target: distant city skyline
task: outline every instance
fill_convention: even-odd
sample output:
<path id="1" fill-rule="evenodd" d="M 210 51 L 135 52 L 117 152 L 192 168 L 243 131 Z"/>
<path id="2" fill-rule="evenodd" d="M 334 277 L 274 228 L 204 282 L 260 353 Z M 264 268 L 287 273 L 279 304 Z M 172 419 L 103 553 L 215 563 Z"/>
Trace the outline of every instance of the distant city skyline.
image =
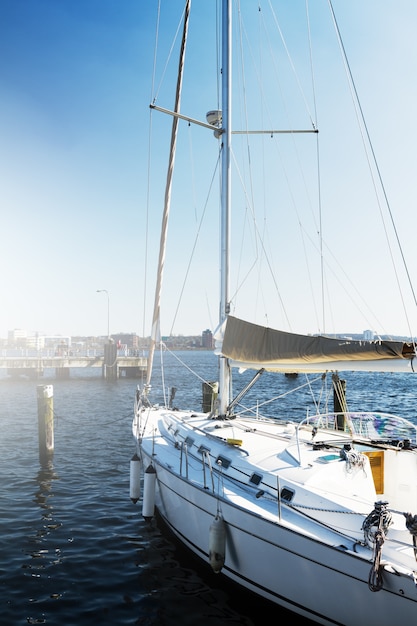
<path id="1" fill-rule="evenodd" d="M 51 335 L 34 332 L 28 332 L 24 329 L 13 329 L 8 332 L 6 337 L 0 337 L 0 339 L 14 341 L 39 338 L 46 340 L 56 340 L 81 337 L 117 338 L 118 337 L 137 337 L 143 339 L 150 339 L 150 334 L 142 336 L 135 333 L 121 331 L 108 334 L 102 334 L 94 335 L 96 334 L 80 335 L 58 334 Z M 168 337 L 183 337 L 212 336 L 212 329 L 203 329 L 201 332 L 192 334 L 175 334 Z"/>
<path id="2" fill-rule="evenodd" d="M 43 334 L 36 332 L 28 332 L 23 329 L 13 329 L 8 332 L 6 337 L 0 337 L 1 342 L 9 341 L 13 343 L 20 340 L 29 340 L 33 341 L 37 339 L 50 340 L 54 340 L 58 341 L 67 339 L 88 338 L 107 339 L 107 333 L 97 334 L 79 335 L 57 334 L 55 335 Z M 334 333 L 329 333 L 326 335 L 342 338 L 363 339 L 367 341 L 377 340 L 378 338 L 391 339 L 395 340 L 400 338 L 404 340 L 410 338 L 404 335 L 380 334 L 369 329 L 366 329 L 359 333 L 346 332 Z M 172 335 L 162 336 L 162 341 L 173 338 L 192 338 L 210 336 L 211 338 L 214 330 L 206 328 L 197 333 L 177 333 Z M 150 334 L 140 335 L 136 333 L 126 332 L 110 332 L 110 338 L 116 339 L 120 337 L 134 337 L 140 340 L 150 340 Z"/>
<path id="3" fill-rule="evenodd" d="M 24 353 L 32 351 L 49 353 L 52 349 L 54 355 L 61 355 L 69 350 L 74 351 L 74 354 L 90 349 L 95 349 L 99 346 L 103 347 L 111 343 L 115 344 L 118 351 L 128 350 L 132 353 L 140 349 L 145 349 L 150 346 L 151 340 L 149 336 L 141 337 L 133 333 L 115 333 L 110 335 L 88 336 L 51 335 L 27 334 L 20 330 L 15 329 L 9 333 L 7 339 L 0 337 L 0 346 L 3 350 L 2 356 L 6 356 L 9 351 L 18 350 Z M 161 338 L 163 342 L 169 349 L 196 348 L 214 349 L 212 330 L 206 329 L 200 333 L 195 335 L 179 335 Z"/>

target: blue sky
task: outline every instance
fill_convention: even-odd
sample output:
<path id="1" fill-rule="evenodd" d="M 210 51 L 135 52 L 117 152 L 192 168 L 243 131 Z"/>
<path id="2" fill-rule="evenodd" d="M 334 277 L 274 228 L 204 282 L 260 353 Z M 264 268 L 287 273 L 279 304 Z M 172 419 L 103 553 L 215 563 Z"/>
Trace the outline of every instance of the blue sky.
<path id="1" fill-rule="evenodd" d="M 106 294 L 97 294 L 96 289 L 107 289 L 110 294 L 112 331 L 139 331 L 140 302 L 137 234 L 140 227 L 143 197 L 146 135 L 141 123 L 146 116 L 150 90 L 148 50 L 153 48 L 149 25 L 154 8 L 149 2 L 100 0 L 5 0 L 0 3 L 0 127 L 2 147 L 0 151 L 2 222 L 2 257 L 0 335 L 15 327 L 47 333 L 105 334 L 107 329 Z"/>
<path id="2" fill-rule="evenodd" d="M 94 335 L 107 333 L 107 298 L 96 290 L 107 289 L 110 295 L 110 332 L 150 332 L 150 318 L 144 318 L 144 231 L 146 219 L 149 106 L 151 90 L 157 0 L 0 0 L 0 138 L 1 268 L 0 337 L 15 327 L 46 334 Z M 417 143 L 415 117 L 417 94 L 417 43 L 415 35 L 417 8 L 413 0 L 367 2 L 334 0 L 334 5 L 391 202 L 399 215 L 400 234 L 416 233 L 415 147 Z M 174 328 L 174 334 L 193 334 L 215 326 L 217 314 L 217 269 L 208 274 L 207 259 L 218 254 L 215 246 L 209 255 L 207 247 L 190 291 L 196 298 Z M 200 82 L 209 49 L 202 48 L 190 71 L 194 73 L 192 90 L 183 94 L 187 113 L 200 118 L 215 105 L 215 93 L 209 101 L 208 90 L 214 83 L 208 75 Z M 184 213 L 182 227 L 171 229 L 178 247 L 191 247 L 193 240 L 187 238 L 188 214 Z M 372 224 L 359 215 L 354 228 L 368 231 L 368 266 L 373 264 Z M 184 176 L 172 199 L 181 207 L 194 193 Z M 148 291 L 153 280 L 159 218 L 152 227 Z M 337 205 L 341 213 L 329 238 L 334 240 L 350 219 L 350 206 Z M 202 9 L 195 30 L 206 31 L 209 3 L 194 0 L 194 10 Z M 154 171 L 165 174 L 167 141 L 154 156 Z M 170 18 L 163 28 L 172 31 L 183 2 L 169 0 Z M 413 272 L 417 274 L 413 235 L 404 248 Z M 294 2 L 287 23 L 296 31 L 297 17 L 305 2 Z M 367 327 L 366 321 L 342 319 L 343 329 L 359 330 Z M 374 284 L 380 289 L 385 286 L 383 266 L 373 267 Z M 337 61 L 327 53 L 324 31 L 319 55 L 332 67 Z M 176 306 L 171 293 L 169 317 L 162 332 L 169 333 Z M 405 329 L 394 314 L 388 322 L 391 333 Z M 351 147 L 349 140 L 336 152 L 341 160 L 348 158 Z M 170 108 L 173 98 L 162 91 L 158 104 Z M 160 191 L 150 208 L 151 214 L 160 212 Z M 197 283 L 211 283 L 206 293 L 197 297 Z M 338 101 L 330 99 L 329 117 L 337 114 Z M 167 48 L 171 36 L 161 31 L 161 39 Z M 176 265 L 166 279 L 170 288 L 176 271 Z M 169 121 L 160 125 L 169 139 Z M 204 227 L 210 235 L 217 218 Z M 324 166 L 332 158 L 323 151 Z M 295 330 L 301 333 L 301 317 Z"/>

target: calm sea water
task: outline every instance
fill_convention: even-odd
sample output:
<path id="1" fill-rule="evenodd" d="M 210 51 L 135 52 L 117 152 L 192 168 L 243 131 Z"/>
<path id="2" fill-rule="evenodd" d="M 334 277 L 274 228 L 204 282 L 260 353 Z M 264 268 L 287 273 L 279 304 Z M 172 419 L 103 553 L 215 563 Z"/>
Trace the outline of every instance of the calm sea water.
<path id="1" fill-rule="evenodd" d="M 103 381 L 98 373 L 86 374 L 79 370 L 68 380 L 57 380 L 52 373 L 39 380 L 0 378 L 0 607 L 1 623 L 9 626 L 31 624 L 83 626 L 95 621 L 103 625 L 200 625 L 243 624 L 249 626 L 262 623 L 259 617 L 267 605 L 226 583 L 223 577 L 212 574 L 208 566 L 201 565 L 176 545 L 156 523 L 147 524 L 142 518 L 139 504 L 133 505 L 129 498 L 129 461 L 135 450 L 131 432 L 133 398 L 137 381 L 121 379 L 113 383 Z M 366 393 L 355 377 L 346 382 L 351 408 L 386 409 L 415 417 L 415 382 L 408 388 L 409 378 L 398 375 L 378 379 L 367 376 L 374 393 Z M 37 385 L 53 384 L 55 424 L 55 452 L 50 462 L 42 467 L 38 459 Z M 172 357 L 165 384 L 178 387 L 175 403 L 182 406 L 200 401 L 202 380 L 183 374 L 177 359 Z M 208 352 L 189 352 L 176 355 L 202 376 L 206 365 L 211 367 L 209 379 L 217 379 L 216 359 Z M 302 384 L 301 379 L 265 376 L 260 383 L 285 398 L 281 400 L 283 418 L 289 403 L 287 391 Z M 305 416 L 305 390 L 301 390 L 298 404 L 299 416 Z M 285 622 L 290 619 L 286 612 L 274 607 L 275 616 Z M 195 381 L 192 391 L 185 393 L 186 377 Z M 162 398 L 162 386 L 155 384 L 154 393 Z"/>

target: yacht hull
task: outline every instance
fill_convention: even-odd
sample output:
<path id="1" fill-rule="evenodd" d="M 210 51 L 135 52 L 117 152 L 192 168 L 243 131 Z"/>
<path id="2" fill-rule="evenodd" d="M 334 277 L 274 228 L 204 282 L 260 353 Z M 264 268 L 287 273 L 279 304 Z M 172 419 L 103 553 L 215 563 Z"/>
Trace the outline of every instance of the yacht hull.
<path id="1" fill-rule="evenodd" d="M 155 461 L 155 457 L 145 455 L 145 463 L 152 463 L 156 470 L 156 506 L 163 521 L 179 541 L 209 566 L 209 530 L 219 508 L 226 525 L 226 544 L 225 563 L 220 573 L 263 598 L 321 624 L 341 624 L 348 626 L 363 623 L 390 625 L 400 616 L 405 623 L 412 623 L 417 613 L 417 589 L 412 576 L 399 572 L 383 571 L 383 588 L 377 592 L 371 592 L 368 583 L 371 564 L 368 551 L 358 549 L 358 553 L 348 549 L 340 541 L 330 545 L 331 531 L 320 541 L 314 521 L 304 534 L 297 532 L 296 514 L 286 513 L 285 520 L 267 519 L 239 505 L 239 493 L 234 503 L 211 493 L 209 489 L 196 485 Z"/>

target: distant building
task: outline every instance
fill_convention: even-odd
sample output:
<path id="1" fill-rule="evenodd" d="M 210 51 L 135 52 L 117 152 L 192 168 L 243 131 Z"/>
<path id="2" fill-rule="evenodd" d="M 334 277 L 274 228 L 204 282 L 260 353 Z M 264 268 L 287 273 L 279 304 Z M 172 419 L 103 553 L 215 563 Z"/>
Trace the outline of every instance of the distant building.
<path id="1" fill-rule="evenodd" d="M 124 345 L 129 349 L 137 349 L 139 346 L 139 340 L 138 336 L 134 333 L 116 333 L 111 335 L 111 337 L 116 343 Z"/>
<path id="2" fill-rule="evenodd" d="M 208 329 L 206 329 L 206 330 L 202 332 L 202 339 L 201 344 L 203 348 L 212 349 L 213 349 L 214 345 L 213 344 L 213 337 L 212 332 Z"/>
<path id="3" fill-rule="evenodd" d="M 19 346 L 26 345 L 27 337 L 27 331 L 22 329 L 16 329 L 8 331 L 8 341 L 9 345 L 17 345 Z"/>
<path id="4" fill-rule="evenodd" d="M 33 335 L 31 335 L 26 338 L 26 347 L 28 348 L 32 348 L 38 350 L 42 350 L 45 346 L 45 337 L 37 334 Z"/>
<path id="5" fill-rule="evenodd" d="M 363 337 L 365 341 L 373 341 L 375 336 L 375 332 L 371 330 L 364 330 L 363 333 Z"/>
<path id="6" fill-rule="evenodd" d="M 12 341 L 18 341 L 22 339 L 26 339 L 27 335 L 27 331 L 23 329 L 12 329 L 14 330 L 8 331 L 8 339 Z"/>

